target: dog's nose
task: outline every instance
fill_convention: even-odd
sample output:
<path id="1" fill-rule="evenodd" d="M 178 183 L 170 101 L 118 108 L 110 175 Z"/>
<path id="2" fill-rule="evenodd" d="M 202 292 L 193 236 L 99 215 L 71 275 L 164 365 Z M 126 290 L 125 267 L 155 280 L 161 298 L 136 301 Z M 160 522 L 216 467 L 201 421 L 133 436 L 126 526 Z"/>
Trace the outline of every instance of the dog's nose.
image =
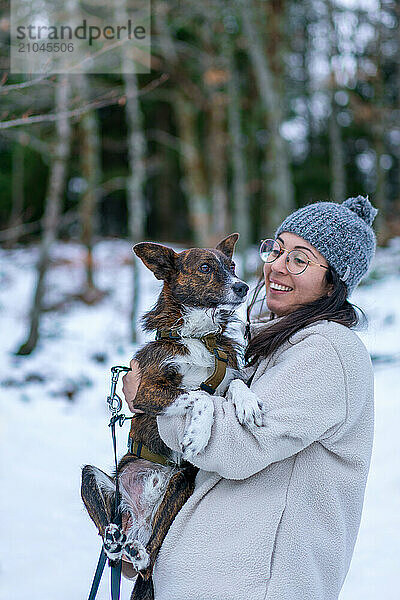
<path id="1" fill-rule="evenodd" d="M 242 282 L 237 282 L 233 284 L 232 288 L 235 293 L 242 298 L 244 298 L 249 290 L 249 286 L 246 284 Z"/>

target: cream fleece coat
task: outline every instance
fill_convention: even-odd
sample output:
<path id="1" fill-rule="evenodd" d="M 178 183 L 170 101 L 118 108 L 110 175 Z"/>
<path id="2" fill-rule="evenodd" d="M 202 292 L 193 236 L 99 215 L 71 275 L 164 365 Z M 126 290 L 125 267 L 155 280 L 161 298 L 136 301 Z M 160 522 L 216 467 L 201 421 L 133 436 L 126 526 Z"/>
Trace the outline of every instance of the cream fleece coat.
<path id="1" fill-rule="evenodd" d="M 213 396 L 215 419 L 208 445 L 192 461 L 200 470 L 197 476 L 195 491 L 176 517 L 163 543 L 154 570 L 155 600 L 337 600 L 349 566 L 359 526 L 373 438 L 373 372 L 369 356 L 363 344 L 353 331 L 335 322 L 321 321 L 299 331 L 272 356 L 258 365 L 250 389 L 242 382 L 234 381 L 242 394 L 256 394 L 268 407 L 262 426 L 249 428 L 238 422 L 232 400 Z M 170 448 L 179 450 L 185 424 L 185 416 L 159 416 L 158 426 L 161 437 Z"/>

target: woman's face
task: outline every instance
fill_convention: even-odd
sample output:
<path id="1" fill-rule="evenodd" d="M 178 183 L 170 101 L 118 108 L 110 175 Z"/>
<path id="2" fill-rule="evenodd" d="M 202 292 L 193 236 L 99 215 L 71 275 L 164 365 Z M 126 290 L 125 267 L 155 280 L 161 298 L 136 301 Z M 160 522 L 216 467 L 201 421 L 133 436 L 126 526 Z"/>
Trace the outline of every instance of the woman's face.
<path id="1" fill-rule="evenodd" d="M 264 273 L 266 289 L 266 300 L 269 310 L 278 316 L 282 316 L 291 312 L 300 305 L 307 304 L 327 294 L 332 287 L 325 282 L 326 269 L 310 263 L 304 272 L 299 275 L 295 275 L 289 272 L 286 265 L 287 253 L 286 251 L 273 262 L 264 264 Z M 310 260 L 323 265 L 328 266 L 327 262 L 324 258 L 312 245 L 296 234 L 283 231 L 277 239 L 286 250 L 301 249 Z M 285 290 L 273 289 L 276 284 L 289 288 Z"/>

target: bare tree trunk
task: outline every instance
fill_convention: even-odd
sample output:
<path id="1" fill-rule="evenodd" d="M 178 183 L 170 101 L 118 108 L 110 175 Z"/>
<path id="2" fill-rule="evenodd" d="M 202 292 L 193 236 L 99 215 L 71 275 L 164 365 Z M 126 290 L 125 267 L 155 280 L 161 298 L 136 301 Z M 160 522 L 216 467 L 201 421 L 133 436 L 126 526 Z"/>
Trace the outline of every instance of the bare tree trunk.
<path id="1" fill-rule="evenodd" d="M 132 240 L 135 244 L 145 238 L 145 200 L 144 196 L 145 172 L 145 140 L 143 130 L 143 117 L 139 103 L 137 81 L 136 74 L 124 73 L 124 82 L 126 97 L 126 116 L 128 127 L 128 141 L 129 173 L 127 184 L 129 233 Z M 131 342 L 137 342 L 139 299 L 140 275 L 137 258 L 133 255 L 133 290 L 131 314 Z"/>
<path id="2" fill-rule="evenodd" d="M 208 245 L 209 217 L 208 213 L 207 192 L 207 185 L 201 157 L 197 143 L 196 116 L 196 110 L 192 102 L 186 99 L 182 93 L 177 90 L 175 103 L 176 109 L 176 116 L 179 128 L 184 170 L 185 174 L 185 184 L 188 196 L 189 216 L 191 226 L 195 245 L 203 247 Z"/>
<path id="3" fill-rule="evenodd" d="M 86 186 L 81 199 L 80 208 L 81 225 L 82 229 L 81 238 L 87 252 L 86 265 L 86 286 L 81 295 L 82 299 L 89 304 L 94 303 L 104 295 L 95 287 L 93 269 L 93 236 L 97 228 L 97 213 L 100 189 L 101 169 L 101 144 L 98 119 L 97 113 L 93 110 L 85 113 L 80 122 L 80 126 L 82 134 L 81 159 L 82 173 Z M 87 74 L 82 74 L 78 76 L 79 91 L 84 102 L 90 102 L 90 83 Z"/>
<path id="4" fill-rule="evenodd" d="M 143 115 L 139 101 L 137 79 L 136 73 L 129 73 L 133 59 L 129 46 L 123 44 L 121 48 L 121 61 L 126 101 L 125 110 L 128 133 L 127 140 L 128 144 L 129 174 L 127 182 L 128 225 L 130 238 L 135 243 L 143 240 L 145 236 L 145 207 L 144 188 L 146 177 L 145 162 L 146 144 L 143 129 Z M 133 257 L 133 296 L 131 314 L 131 339 L 133 343 L 137 341 L 138 305 L 139 301 L 139 270 L 135 262 L 137 258 Z M 118 22 L 122 23 L 127 22 L 127 0 L 115 0 L 115 11 Z"/>
<path id="5" fill-rule="evenodd" d="M 40 319 L 43 308 L 43 300 L 45 289 L 45 278 L 50 262 L 50 250 L 56 238 L 58 225 L 61 212 L 61 203 L 66 179 L 67 163 L 70 152 L 71 130 L 70 120 L 64 114 L 68 107 L 68 101 L 70 93 L 70 85 L 68 75 L 60 76 L 56 86 L 55 110 L 60 115 L 56 122 L 56 133 L 54 150 L 51 162 L 48 188 L 46 198 L 43 222 L 43 234 L 40 249 L 39 261 L 37 266 L 38 276 L 30 316 L 30 330 L 26 342 L 22 344 L 16 354 L 23 355 L 30 354 L 35 348 L 38 340 Z"/>
<path id="6" fill-rule="evenodd" d="M 307 139 L 309 146 L 309 155 L 312 156 L 316 153 L 316 141 L 318 134 L 316 122 L 312 107 L 312 99 L 315 92 L 313 86 L 312 68 L 310 65 L 312 53 L 312 36 L 310 33 L 310 24 L 317 19 L 312 1 L 300 4 L 302 13 L 301 30 L 303 31 L 302 40 L 302 47 L 300 51 L 302 59 L 302 67 L 304 80 L 303 87 L 305 99 L 306 115 L 308 126 Z"/>
<path id="7" fill-rule="evenodd" d="M 335 98 L 335 94 L 338 89 L 336 81 L 336 75 L 332 69 L 331 76 L 331 89 L 329 90 L 331 105 L 331 113 L 329 119 L 329 148 L 330 154 L 331 188 L 331 198 L 337 202 L 345 200 L 346 194 L 345 156 L 340 127 L 338 121 L 338 107 Z M 328 18 L 331 36 L 330 51 L 331 58 L 338 53 L 338 44 L 335 20 L 333 10 L 332 1 L 329 0 L 327 4 Z"/>
<path id="8" fill-rule="evenodd" d="M 271 163 L 271 169 L 267 171 L 267 187 L 272 203 L 268 208 L 268 221 L 270 230 L 273 231 L 282 221 L 286 216 L 294 210 L 294 193 L 287 149 L 285 141 L 282 137 L 280 130 L 284 117 L 282 106 L 283 99 L 279 89 L 279 83 L 272 70 L 268 56 L 264 49 L 258 25 L 262 21 L 256 11 L 257 2 L 253 0 L 249 2 L 241 0 L 240 4 L 244 30 L 248 43 L 249 56 L 252 62 L 259 91 L 261 101 L 267 114 L 270 134 L 268 146 L 268 153 Z"/>
<path id="9" fill-rule="evenodd" d="M 387 189 L 386 172 L 382 167 L 382 157 L 385 152 L 385 148 L 384 137 L 386 128 L 385 117 L 384 94 L 384 88 L 382 68 L 382 58 L 380 53 L 382 50 L 383 25 L 380 20 L 377 24 L 377 31 L 378 35 L 377 42 L 378 53 L 376 59 L 375 94 L 375 105 L 374 109 L 375 117 L 371 127 L 376 158 L 375 164 L 376 176 L 375 204 L 379 210 L 376 220 L 376 227 L 378 234 L 378 242 L 385 243 L 388 237 L 387 216 L 386 191 Z"/>
<path id="10" fill-rule="evenodd" d="M 157 174 L 155 178 L 155 189 L 154 193 L 157 199 L 154 208 L 157 212 L 157 229 L 162 240 L 171 240 L 171 232 L 176 230 L 175 224 L 177 221 L 175 192 L 174 185 L 174 177 L 170 174 L 175 174 L 176 166 L 175 157 L 176 147 L 172 149 L 167 146 L 163 145 L 159 137 L 160 145 L 157 154 L 156 161 L 159 165 Z M 158 124 L 162 134 L 171 135 L 168 133 L 170 125 L 170 105 L 164 105 L 159 112 L 159 120 Z"/>
<path id="11" fill-rule="evenodd" d="M 246 177 L 245 154 L 242 144 L 241 110 L 240 103 L 240 83 L 235 62 L 234 47 L 233 40 L 227 40 L 227 48 L 229 64 L 229 69 L 228 92 L 229 96 L 228 111 L 228 125 L 230 142 L 232 167 L 232 187 L 233 221 L 234 229 L 240 233 L 239 248 L 243 256 L 243 277 L 246 278 L 248 274 L 246 267 L 246 252 L 250 245 L 251 241 L 251 235 L 249 201 L 246 192 Z"/>
<path id="12" fill-rule="evenodd" d="M 225 117 L 226 99 L 225 93 L 214 92 L 211 96 L 210 117 L 209 123 L 210 123 L 208 139 L 208 161 L 210 177 L 211 195 L 211 222 L 212 234 L 216 242 L 229 233 L 228 229 L 230 226 L 228 218 L 227 174 L 226 145 Z"/>
<path id="13" fill-rule="evenodd" d="M 202 8 L 205 18 L 204 25 L 199 30 L 202 50 L 207 54 L 208 58 L 202 74 L 205 90 L 207 107 L 205 112 L 207 128 L 207 145 L 205 162 L 209 181 L 211 237 L 210 241 L 214 246 L 222 237 L 227 235 L 231 227 L 231 221 L 228 209 L 228 199 L 227 180 L 228 176 L 227 163 L 227 125 L 226 118 L 228 97 L 227 96 L 228 66 L 224 52 L 224 35 L 215 36 L 215 24 L 223 20 L 223 4 L 212 0 L 203 2 Z"/>
<path id="14" fill-rule="evenodd" d="M 180 146 L 183 170 L 185 174 L 184 180 L 185 190 L 188 198 L 189 218 L 195 245 L 208 246 L 209 217 L 207 196 L 208 192 L 206 179 L 200 153 L 198 146 L 196 120 L 197 114 L 193 101 L 187 99 L 181 86 L 177 86 L 174 105 L 180 140 Z M 179 71 L 179 62 L 175 47 L 170 35 L 165 13 L 167 7 L 166 3 L 158 3 L 155 16 L 160 47 L 166 61 L 172 69 Z"/>
<path id="15" fill-rule="evenodd" d="M 143 131 L 143 115 L 139 104 L 137 80 L 136 74 L 124 73 L 124 84 L 126 96 L 126 104 L 125 106 L 128 131 L 129 176 L 127 181 L 128 189 L 129 230 L 131 238 L 135 243 L 143 240 L 145 233 L 145 208 L 144 187 L 146 174 L 145 171 L 145 156 L 146 148 L 145 139 Z"/>
<path id="16" fill-rule="evenodd" d="M 386 173 L 382 167 L 382 157 L 385 152 L 384 143 L 384 136 L 385 128 L 383 110 L 383 106 L 377 97 L 377 104 L 376 109 L 377 117 L 375 122 L 372 126 L 372 130 L 375 154 L 376 185 L 375 196 L 375 205 L 379 210 L 376 221 L 376 228 L 378 232 L 378 241 L 381 243 L 386 243 L 388 234 L 387 221 L 386 188 Z M 381 77 L 378 71 L 377 77 Z"/>
<path id="17" fill-rule="evenodd" d="M 19 134 L 14 141 L 12 149 L 12 202 L 10 218 L 8 225 L 8 229 L 15 231 L 9 238 L 4 247 L 10 248 L 14 246 L 18 240 L 19 234 L 18 236 L 19 227 L 22 223 L 22 217 L 24 206 L 24 155 L 23 134 Z"/>
<path id="18" fill-rule="evenodd" d="M 126 116 L 128 127 L 128 140 L 129 174 L 127 182 L 129 235 L 134 243 L 144 240 L 145 235 L 145 216 L 144 195 L 143 191 L 145 182 L 145 140 L 143 130 L 143 118 L 139 104 L 136 74 L 124 73 L 124 82 L 126 97 Z M 133 291 L 131 313 L 131 341 L 135 343 L 137 339 L 139 300 L 140 274 L 136 257 L 133 255 Z"/>
<path id="19" fill-rule="evenodd" d="M 345 167 L 344 151 L 340 128 L 337 119 L 338 111 L 333 92 L 331 95 L 331 113 L 329 119 L 330 162 L 331 172 L 331 197 L 333 201 L 340 202 L 346 198 Z"/>

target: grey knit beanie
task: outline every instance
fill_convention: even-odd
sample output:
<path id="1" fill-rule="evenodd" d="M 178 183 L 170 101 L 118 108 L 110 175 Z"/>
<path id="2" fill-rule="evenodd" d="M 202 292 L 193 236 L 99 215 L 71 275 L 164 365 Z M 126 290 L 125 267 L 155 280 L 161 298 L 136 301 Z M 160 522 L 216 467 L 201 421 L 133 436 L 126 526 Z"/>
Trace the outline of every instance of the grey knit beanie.
<path id="1" fill-rule="evenodd" d="M 286 218 L 275 233 L 275 238 L 284 231 L 297 234 L 316 248 L 339 275 L 341 280 L 345 282 L 349 296 L 368 270 L 376 249 L 376 239 L 372 227 L 373 220 L 378 212 L 366 197 L 359 196 L 355 198 L 350 198 L 339 204 L 332 202 L 320 202 L 308 205 L 299 209 Z"/>

